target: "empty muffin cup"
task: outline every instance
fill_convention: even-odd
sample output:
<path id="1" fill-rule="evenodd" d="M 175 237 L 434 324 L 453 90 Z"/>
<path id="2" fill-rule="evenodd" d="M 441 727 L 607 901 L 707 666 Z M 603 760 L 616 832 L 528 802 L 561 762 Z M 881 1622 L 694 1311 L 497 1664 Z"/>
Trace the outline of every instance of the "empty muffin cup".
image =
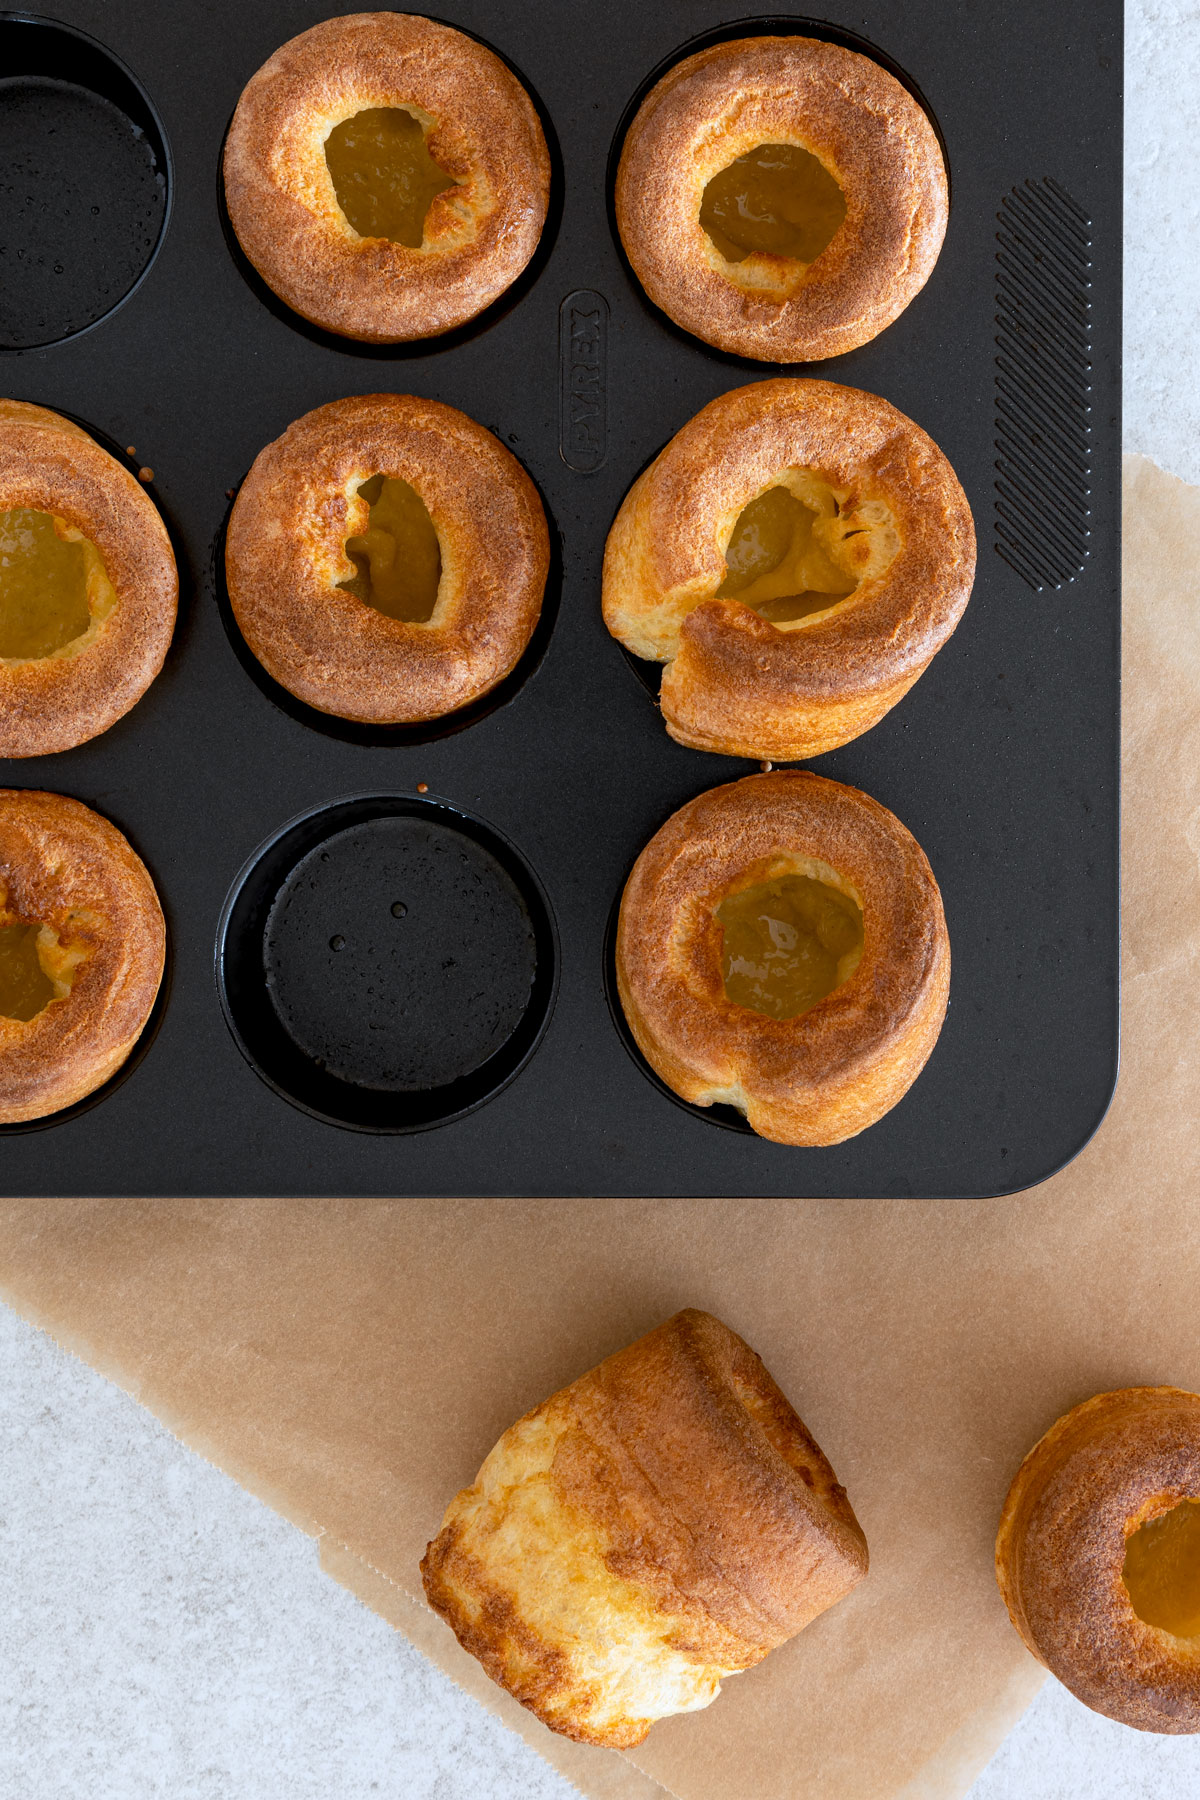
<path id="1" fill-rule="evenodd" d="M 0 291 L 0 348 L 21 350 L 52 344 L 79 334 L 111 313 L 137 286 L 153 261 L 166 227 L 170 194 L 170 158 L 161 122 L 147 94 L 129 69 L 94 39 L 54 20 L 8 15 L 0 18 L 0 164 L 5 168 L 8 195 L 4 226 L 4 281 Z"/>
<path id="2" fill-rule="evenodd" d="M 509 1082 L 531 1055 L 549 1018 L 556 982 L 555 933 L 538 880 L 511 845 L 483 822 L 443 804 L 400 794 L 345 800 L 296 819 L 260 850 L 239 877 L 225 908 L 217 946 L 217 977 L 227 1023 L 255 1072 L 292 1104 L 333 1124 L 374 1132 L 404 1132 L 441 1124 L 477 1107 Z"/>

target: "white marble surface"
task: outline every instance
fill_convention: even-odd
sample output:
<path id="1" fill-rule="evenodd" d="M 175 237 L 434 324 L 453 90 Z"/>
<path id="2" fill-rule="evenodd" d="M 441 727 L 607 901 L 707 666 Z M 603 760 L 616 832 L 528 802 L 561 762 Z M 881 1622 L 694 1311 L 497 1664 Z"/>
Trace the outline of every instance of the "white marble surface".
<path id="1" fill-rule="evenodd" d="M 321 1571 L 313 1543 L 178 1444 L 148 1413 L 2 1308 L 0 1312 L 0 1795 L 25 1800 L 335 1800 L 566 1800 L 575 1790 Z M 1197 0 L 1137 0 L 1129 9 L 1126 442 L 1188 480 L 1200 481 L 1200 5 Z M 1090 1714 L 1051 1681 L 972 1789 L 972 1800 L 1190 1800 L 1200 1793 L 1200 1740 L 1145 1737 Z"/>
<path id="2" fill-rule="evenodd" d="M 1195 0 L 1127 0 L 1124 420 L 1126 449 L 1152 456 L 1164 467 L 1192 483 L 1200 483 L 1200 348 L 1196 329 L 1200 320 L 1200 7 Z"/>

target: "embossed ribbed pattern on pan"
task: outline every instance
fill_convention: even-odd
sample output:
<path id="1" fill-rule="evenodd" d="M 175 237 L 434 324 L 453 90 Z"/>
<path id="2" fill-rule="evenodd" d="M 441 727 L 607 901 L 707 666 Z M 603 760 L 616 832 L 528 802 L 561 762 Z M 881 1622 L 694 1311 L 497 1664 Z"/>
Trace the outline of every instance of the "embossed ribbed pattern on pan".
<path id="1" fill-rule="evenodd" d="M 1090 340 L 1091 222 L 1063 187 L 1049 177 L 1028 181 L 1005 195 L 998 213 L 996 295 L 996 551 L 1033 589 L 1059 588 L 1082 573 L 1089 551 L 1092 360 Z"/>

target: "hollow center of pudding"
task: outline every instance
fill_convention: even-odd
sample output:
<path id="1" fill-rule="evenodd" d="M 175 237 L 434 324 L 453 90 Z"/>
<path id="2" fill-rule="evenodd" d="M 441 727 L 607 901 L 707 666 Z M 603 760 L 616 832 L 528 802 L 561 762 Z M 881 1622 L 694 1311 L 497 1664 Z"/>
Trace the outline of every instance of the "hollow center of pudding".
<path id="1" fill-rule="evenodd" d="M 37 923 L 18 921 L 0 926 L 0 1015 L 24 1023 L 35 1017 L 57 995 L 57 989 L 45 972 L 37 955 L 37 941 L 41 926 Z"/>
<path id="2" fill-rule="evenodd" d="M 1184 1501 L 1169 1512 L 1144 1524 L 1127 1539 L 1123 1578 L 1134 1612 L 1145 1622 L 1181 1638 L 1200 1637 L 1200 1501 Z"/>
<path id="3" fill-rule="evenodd" d="M 441 571 L 440 549 L 436 531 L 426 506 L 411 485 L 401 479 L 377 474 L 359 485 L 357 492 L 370 507 L 367 531 L 346 541 L 346 553 L 355 564 L 358 574 L 338 586 L 386 616 L 409 622 L 428 622 L 436 604 Z"/>
<path id="4" fill-rule="evenodd" d="M 51 656 L 87 632 L 91 623 L 88 594 L 89 562 L 102 566 L 95 546 L 61 519 L 45 512 L 18 509 L 0 512 L 0 657 L 29 660 Z"/>
<path id="5" fill-rule="evenodd" d="M 436 195 L 457 183 L 432 160 L 420 121 L 403 108 L 370 108 L 356 114 L 333 128 L 325 142 L 325 155 L 338 203 L 349 224 L 363 237 L 384 238 L 414 248 L 421 247 L 428 210 Z"/>
<path id="6" fill-rule="evenodd" d="M 790 1019 L 810 1009 L 848 979 L 860 961 L 863 944 L 863 916 L 855 899 L 813 875 L 790 874 L 747 888 L 725 899 L 715 912 L 723 931 L 722 970 L 726 996 L 734 1003 L 777 1019 Z"/>
<path id="7" fill-rule="evenodd" d="M 725 261 L 737 263 L 756 251 L 811 264 L 826 248 L 844 221 L 847 206 L 840 185 L 813 154 L 794 145 L 764 144 L 742 156 L 715 175 L 705 186 L 699 217 L 701 225 Z"/>
<path id="8" fill-rule="evenodd" d="M 855 591 L 860 577 L 834 560 L 834 554 L 851 560 L 851 538 L 867 538 L 867 530 L 845 532 L 846 519 L 830 486 L 806 470 L 806 500 L 801 500 L 786 486 L 771 486 L 746 506 L 737 519 L 725 553 L 727 575 L 717 591 L 718 598 L 735 598 L 772 622 L 793 620 L 823 610 Z"/>

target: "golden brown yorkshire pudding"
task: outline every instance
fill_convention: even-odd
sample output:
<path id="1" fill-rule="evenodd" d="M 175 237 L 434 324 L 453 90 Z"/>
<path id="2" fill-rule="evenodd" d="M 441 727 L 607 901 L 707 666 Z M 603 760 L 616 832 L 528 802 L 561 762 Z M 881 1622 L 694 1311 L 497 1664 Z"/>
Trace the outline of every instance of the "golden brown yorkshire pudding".
<path id="1" fill-rule="evenodd" d="M 783 378 L 750 384 L 717 397 L 681 429 L 629 490 L 609 535 L 604 561 L 603 606 L 607 627 L 635 656 L 665 662 L 660 701 L 668 733 L 690 747 L 772 761 L 799 761 L 833 749 L 870 729 L 910 688 L 953 632 L 967 604 L 974 576 L 975 542 L 971 511 L 949 462 L 925 432 L 880 397 L 827 382 Z"/>
<path id="2" fill-rule="evenodd" d="M 702 50 L 671 69 L 644 100 L 624 142 L 616 182 L 616 220 L 629 261 L 651 300 L 684 330 L 723 350 L 766 361 L 799 363 L 842 354 L 872 339 L 900 314 L 927 281 L 941 248 L 948 214 L 948 184 L 938 140 L 924 111 L 904 86 L 869 57 L 825 41 L 790 36 L 744 38 Z"/>
<path id="3" fill-rule="evenodd" d="M 149 1019 L 163 975 L 166 926 L 151 878 L 122 833 L 82 803 L 54 793 L 0 789 L 0 1124 L 28 1121 L 57 1112 L 93 1092 L 122 1066 Z"/>
<path id="4" fill-rule="evenodd" d="M 511 671 L 528 643 L 539 617 L 549 562 L 548 528 L 537 491 L 521 466 L 491 433 L 452 407 L 426 399 L 381 393 L 335 401 L 305 415 L 259 454 L 238 494 L 230 519 L 226 550 L 227 587 L 237 622 L 253 654 L 275 680 L 313 708 L 349 719 L 384 724 L 419 722 L 454 712 L 489 692 Z"/>
<path id="5" fill-rule="evenodd" d="M 845 1595 L 867 1573 L 867 1543 L 832 1468 L 759 1359 L 735 1333 L 709 1314 L 688 1308 L 554 1395 L 504 1432 L 475 1478 L 451 1503 L 421 1565 L 427 1598 L 489 1674 L 552 1729 L 578 1741 L 619 1748 L 639 1744 L 657 1718 L 710 1705 L 724 1676 L 749 1668 Z"/>
<path id="6" fill-rule="evenodd" d="M 616 969 L 621 1002 L 636 1042 L 653 1069 L 681 1098 L 703 1107 L 719 1102 L 739 1108 L 758 1134 L 783 1144 L 838 1144 L 874 1123 L 902 1098 L 925 1065 L 939 1034 L 949 996 L 950 952 L 940 893 L 921 847 L 893 814 L 860 791 L 801 770 L 753 775 L 700 795 L 669 818 L 640 854 L 623 893 L 617 934 Z"/>
<path id="7" fill-rule="evenodd" d="M 1012 1622 L 1032 1653 L 1087 1706 L 1121 1722 L 1151 1732 L 1177 1734 L 1200 1732 L 1200 1395 L 1164 1385 L 1101 1393 L 1062 1416 L 1025 1457 L 1005 1501 L 996 1543 L 996 1575 Z"/>
<path id="8" fill-rule="evenodd" d="M 542 128 L 529 95 L 501 60 L 477 41 L 431 18 L 375 11 L 330 19 L 286 42 L 254 75 L 239 99 L 224 150 L 224 183 L 229 220 L 246 255 L 272 290 L 294 311 L 329 331 L 368 342 L 391 343 L 436 336 L 472 319 L 514 283 L 533 256 L 546 219 L 551 167 Z"/>
<path id="9" fill-rule="evenodd" d="M 105 731 L 134 706 L 159 672 L 171 640 L 177 610 L 178 576 L 169 537 L 154 504 L 135 478 L 77 425 L 42 407 L 5 399 L 0 402 L 0 756 L 20 758 L 67 750 Z"/>

